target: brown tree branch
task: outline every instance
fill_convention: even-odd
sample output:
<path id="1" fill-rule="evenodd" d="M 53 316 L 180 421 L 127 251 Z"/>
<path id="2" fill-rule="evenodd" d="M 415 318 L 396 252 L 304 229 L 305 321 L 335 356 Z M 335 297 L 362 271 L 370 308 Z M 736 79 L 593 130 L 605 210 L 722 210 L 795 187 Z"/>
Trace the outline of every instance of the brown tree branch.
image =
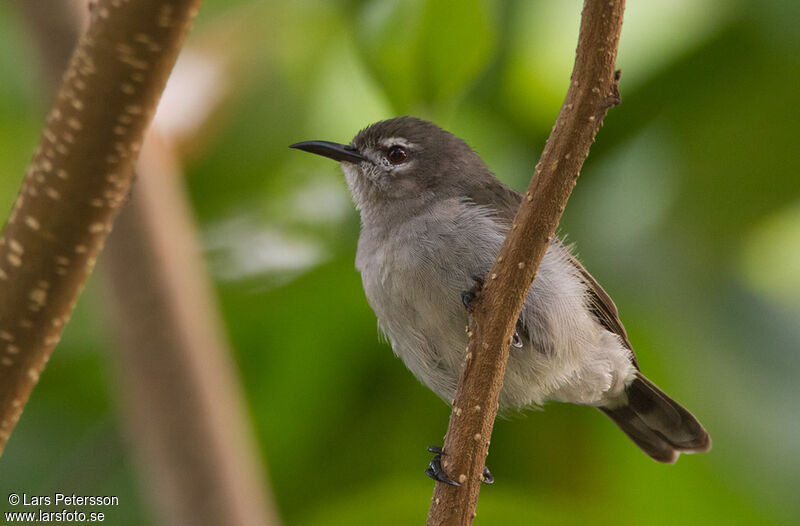
<path id="1" fill-rule="evenodd" d="M 619 103 L 618 80 L 615 65 L 624 9 L 624 0 L 585 0 L 574 67 L 568 92 L 511 229 L 472 309 L 471 334 L 462 374 L 454 401 L 444 445 L 445 470 L 451 478 L 460 482 L 460 488 L 437 481 L 428 518 L 428 525 L 467 525 L 473 522 L 481 484 L 482 472 L 488 449 L 514 326 L 537 270 L 551 239 L 596 134 L 608 109 Z"/>
<path id="2" fill-rule="evenodd" d="M 115 332 L 119 342 L 121 418 L 129 434 L 131 449 L 138 454 L 141 479 L 155 506 L 157 524 L 263 526 L 279 524 L 245 410 L 245 404 L 215 304 L 184 185 L 180 163 L 171 144 L 161 138 L 156 121 L 148 132 L 136 168 L 138 177 L 128 202 L 120 213 L 100 260 L 110 289 L 109 302 L 117 325 Z M 54 91 L 88 15 L 85 1 L 30 0 L 17 4 L 41 54 L 44 71 Z"/>
<path id="3" fill-rule="evenodd" d="M 252 437 L 240 387 L 213 300 L 214 294 L 201 258 L 201 248 L 194 229 L 179 163 L 170 149 L 151 128 L 136 168 L 139 173 L 130 202 L 119 216 L 101 261 L 106 270 L 119 347 L 121 385 L 118 393 L 124 404 L 127 428 L 142 459 L 144 477 L 163 524 L 201 526 L 263 526 L 279 524 L 261 469 L 263 465 Z"/>
<path id="4" fill-rule="evenodd" d="M 47 0 L 31 0 L 33 1 L 16 2 L 15 5 L 22 15 L 21 19 L 38 50 L 45 67 L 40 70 L 46 79 L 49 89 L 43 94 L 47 96 L 49 101 L 59 83 L 81 33 L 85 28 L 89 16 L 84 16 L 81 8 L 87 10 L 85 1 L 64 1 L 54 2 Z"/>
<path id="5" fill-rule="evenodd" d="M 0 240 L 0 452 L 4 446 L 65 325 L 130 187 L 132 168 L 147 128 L 200 0 L 101 0 L 94 6 L 91 25 L 78 43 L 23 184 Z"/>

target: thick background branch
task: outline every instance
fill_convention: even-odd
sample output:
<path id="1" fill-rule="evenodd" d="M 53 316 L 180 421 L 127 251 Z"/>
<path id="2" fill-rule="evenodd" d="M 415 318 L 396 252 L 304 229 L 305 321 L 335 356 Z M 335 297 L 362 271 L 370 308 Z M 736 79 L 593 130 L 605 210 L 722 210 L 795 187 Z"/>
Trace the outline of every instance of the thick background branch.
<path id="1" fill-rule="evenodd" d="M 170 148 L 151 129 L 137 164 L 138 177 L 130 202 L 121 213 L 103 256 L 120 350 L 122 383 L 119 390 L 129 421 L 125 422 L 144 467 L 143 479 L 165 525 L 199 525 L 262 526 L 279 524 L 261 471 L 262 463 L 253 439 L 241 392 L 213 299 L 213 292 L 200 256 L 202 250 L 196 236 L 179 165 Z"/>
<path id="2" fill-rule="evenodd" d="M 132 169 L 144 135 L 200 0 L 142 0 L 138 1 L 100 0 L 94 7 L 91 23 L 74 52 L 36 152 L 0 240 L 0 430 L 0 446 L 2 450 L 65 325 L 129 189 Z"/>
<path id="3" fill-rule="evenodd" d="M 70 59 L 73 50 L 81 34 L 85 28 L 88 16 L 84 16 L 83 10 L 88 14 L 88 5 L 87 1 L 67 0 L 55 2 L 47 0 L 29 0 L 22 2 L 15 2 L 16 7 L 23 14 L 21 18 L 29 35 L 36 46 L 41 57 L 41 61 L 45 67 L 41 68 L 41 72 L 46 78 L 49 89 L 45 93 L 49 100 L 60 83 L 61 77 Z"/>
<path id="4" fill-rule="evenodd" d="M 137 454 L 142 484 L 155 508 L 155 522 L 167 525 L 279 525 L 245 409 L 244 399 L 219 317 L 184 185 L 181 164 L 169 142 L 160 137 L 156 122 L 148 132 L 136 169 L 138 178 L 109 238 L 101 262 L 110 290 L 108 301 L 115 316 L 119 353 L 121 384 L 117 392 L 123 406 L 121 419 L 129 435 L 128 445 Z M 42 55 L 43 71 L 55 89 L 88 14 L 87 1 L 28 0 L 18 5 Z"/>
<path id="5" fill-rule="evenodd" d="M 437 482 L 428 518 L 428 525 L 456 525 L 471 524 L 475 515 L 483 468 L 487 454 L 514 327 L 526 294 L 532 283 L 596 134 L 608 109 L 619 102 L 615 65 L 624 9 L 624 0 L 585 0 L 575 62 L 568 92 L 538 164 L 528 190 L 498 257 L 474 303 L 469 344 L 444 443 L 444 468 L 451 478 L 460 482 L 460 488 Z"/>

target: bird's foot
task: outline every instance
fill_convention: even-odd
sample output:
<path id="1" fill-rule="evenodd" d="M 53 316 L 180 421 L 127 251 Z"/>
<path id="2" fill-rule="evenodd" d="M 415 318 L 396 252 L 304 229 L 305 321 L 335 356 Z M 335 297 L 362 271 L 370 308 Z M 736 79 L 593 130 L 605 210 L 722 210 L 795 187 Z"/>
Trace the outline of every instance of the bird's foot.
<path id="1" fill-rule="evenodd" d="M 524 345 L 523 341 L 520 335 L 520 330 L 522 327 L 522 323 L 518 320 L 513 334 L 511 343 L 511 347 L 519 349 L 523 347 Z"/>
<path id="2" fill-rule="evenodd" d="M 472 277 L 474 283 L 473 287 L 467 290 L 461 292 L 462 303 L 469 312 L 472 304 L 472 303 L 483 286 L 484 282 L 483 278 L 476 276 Z M 519 331 L 521 324 L 518 320 L 517 326 L 514 331 L 510 345 L 514 348 L 523 348 L 524 344 Z"/>
<path id="3" fill-rule="evenodd" d="M 467 310 L 469 310 L 472 303 L 483 286 L 484 282 L 483 278 L 476 276 L 472 277 L 474 283 L 472 287 L 468 290 L 462 291 L 461 296 L 462 302 Z"/>
<path id="4" fill-rule="evenodd" d="M 430 446 L 426 449 L 435 455 L 431 461 L 428 469 L 424 472 L 432 479 L 454 486 L 460 486 L 460 483 L 450 479 L 443 469 L 441 456 L 443 453 L 443 448 L 439 446 Z M 494 483 L 494 478 L 488 468 L 484 466 L 482 477 L 482 482 L 490 485 Z"/>
<path id="5" fill-rule="evenodd" d="M 430 462 L 429 467 L 425 472 L 429 477 L 437 481 L 445 483 L 454 486 L 460 486 L 459 483 L 449 478 L 442 466 L 441 456 L 443 453 L 442 447 L 436 446 L 429 446 L 427 450 L 435 455 Z"/>

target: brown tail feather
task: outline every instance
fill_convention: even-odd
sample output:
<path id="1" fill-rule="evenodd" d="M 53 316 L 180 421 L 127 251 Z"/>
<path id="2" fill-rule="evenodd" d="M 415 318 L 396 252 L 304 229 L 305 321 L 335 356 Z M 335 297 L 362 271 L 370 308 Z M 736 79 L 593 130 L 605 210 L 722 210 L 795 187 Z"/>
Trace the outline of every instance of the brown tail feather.
<path id="1" fill-rule="evenodd" d="M 613 408 L 599 408 L 607 415 L 647 454 L 656 461 L 667 463 L 673 463 L 677 460 L 679 453 L 691 453 L 708 451 L 711 446 L 710 436 L 692 414 L 672 399 L 641 374 L 637 372 L 637 378 L 626 388 L 627 404 Z"/>

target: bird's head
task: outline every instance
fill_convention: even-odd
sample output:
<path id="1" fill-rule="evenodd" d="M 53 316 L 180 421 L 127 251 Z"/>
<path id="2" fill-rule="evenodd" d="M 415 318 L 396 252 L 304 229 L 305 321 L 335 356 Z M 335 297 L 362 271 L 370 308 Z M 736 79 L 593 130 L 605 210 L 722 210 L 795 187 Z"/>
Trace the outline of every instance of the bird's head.
<path id="1" fill-rule="evenodd" d="M 380 208 L 415 210 L 432 201 L 465 195 L 465 187 L 477 183 L 492 175 L 479 156 L 462 140 L 432 123 L 417 118 L 405 116 L 375 123 L 359 132 L 348 145 L 324 141 L 309 141 L 293 144 L 292 147 L 340 161 L 356 205 L 362 212 Z"/>

